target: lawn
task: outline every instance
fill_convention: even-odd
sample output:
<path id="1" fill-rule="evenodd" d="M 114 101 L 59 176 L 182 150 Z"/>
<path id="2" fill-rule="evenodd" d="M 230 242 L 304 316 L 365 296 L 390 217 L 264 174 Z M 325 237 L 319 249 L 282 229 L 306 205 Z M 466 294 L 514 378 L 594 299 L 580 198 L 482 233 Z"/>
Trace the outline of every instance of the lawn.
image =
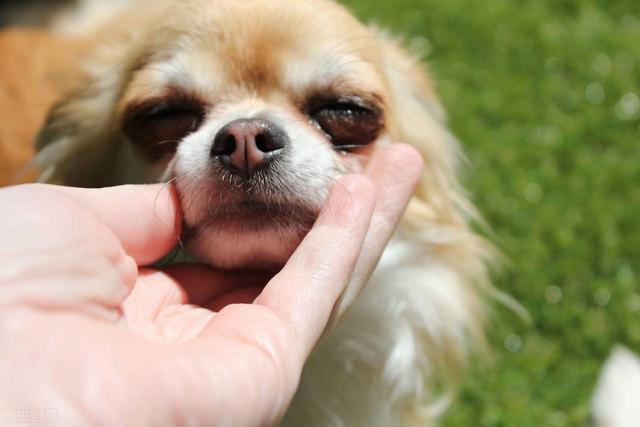
<path id="1" fill-rule="evenodd" d="M 493 320 L 488 336 L 493 350 L 490 360 L 475 359 L 458 401 L 445 420 L 444 426 L 509 426 L 526 427 L 581 426 L 588 422 L 590 397 L 601 364 L 615 343 L 623 343 L 640 352 L 640 51 L 640 3 L 636 0 L 476 0 L 349 0 L 345 2 L 362 18 L 404 35 L 412 49 L 425 55 L 450 115 L 450 125 L 460 139 L 472 163 L 464 179 L 479 208 L 495 233 L 493 239 L 509 260 L 501 272 L 494 274 L 496 286 L 521 302 L 533 318 L 530 324 L 499 304 L 492 304 Z"/>

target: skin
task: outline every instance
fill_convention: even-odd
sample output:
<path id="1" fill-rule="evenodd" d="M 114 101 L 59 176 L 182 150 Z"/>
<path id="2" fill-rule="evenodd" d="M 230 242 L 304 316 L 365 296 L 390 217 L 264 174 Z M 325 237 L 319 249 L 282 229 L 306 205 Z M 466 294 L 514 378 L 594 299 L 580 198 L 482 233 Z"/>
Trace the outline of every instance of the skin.
<path id="1" fill-rule="evenodd" d="M 398 144 L 374 153 L 364 174 L 343 176 L 333 188 L 317 222 L 281 271 L 272 278 L 261 272 L 220 272 L 204 266 L 178 265 L 163 269 L 144 268 L 168 252 L 176 244 L 180 231 L 180 214 L 177 196 L 169 185 L 127 186 L 91 190 L 40 185 L 26 185 L 0 190 L 0 237 L 0 260 L 0 379 L 0 408 L 49 408 L 48 416 L 61 425 L 190 425 L 251 426 L 272 425 L 280 419 L 295 393 L 304 363 L 327 328 L 340 317 L 336 303 L 347 288 L 356 293 L 365 284 L 390 237 L 418 181 L 422 165 L 419 155 L 410 147 Z"/>

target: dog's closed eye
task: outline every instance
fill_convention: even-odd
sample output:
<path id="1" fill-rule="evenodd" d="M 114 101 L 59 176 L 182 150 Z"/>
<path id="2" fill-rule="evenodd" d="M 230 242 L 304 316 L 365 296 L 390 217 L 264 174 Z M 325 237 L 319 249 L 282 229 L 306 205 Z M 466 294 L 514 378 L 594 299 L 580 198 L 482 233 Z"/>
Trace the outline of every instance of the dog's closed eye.
<path id="1" fill-rule="evenodd" d="M 375 141 L 383 126 L 383 117 L 379 108 L 364 101 L 357 97 L 334 98 L 314 100 L 308 114 L 313 124 L 324 132 L 337 150 L 348 151 L 367 145 Z"/>
<path id="2" fill-rule="evenodd" d="M 150 160 L 158 160 L 169 154 L 173 154 L 180 140 L 200 127 L 204 119 L 205 111 L 203 104 L 195 100 L 187 99 L 170 99 L 150 100 L 127 110 L 123 122 L 123 131 L 137 149 Z"/>

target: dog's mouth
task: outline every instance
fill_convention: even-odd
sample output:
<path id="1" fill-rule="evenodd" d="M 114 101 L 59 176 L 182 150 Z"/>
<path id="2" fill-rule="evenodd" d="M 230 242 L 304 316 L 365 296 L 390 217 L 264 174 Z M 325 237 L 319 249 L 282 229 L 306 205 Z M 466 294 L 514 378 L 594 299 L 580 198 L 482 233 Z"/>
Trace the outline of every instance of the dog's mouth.
<path id="1" fill-rule="evenodd" d="M 222 228 L 229 227 L 233 228 L 240 227 L 248 231 L 256 228 L 260 229 L 269 228 L 303 228 L 310 229 L 318 214 L 317 210 L 299 203 L 294 203 L 287 201 L 267 201 L 248 197 L 237 201 L 218 206 L 211 210 L 209 214 L 200 226 Z"/>
<path id="2" fill-rule="evenodd" d="M 207 213 L 202 220 L 195 224 L 186 224 L 184 237 L 186 241 L 211 233 L 221 234 L 256 233 L 274 232 L 283 237 L 290 235 L 300 237 L 307 233 L 317 218 L 320 209 L 308 205 L 302 202 L 283 200 L 267 200 L 253 196 L 245 195 L 209 207 Z"/>

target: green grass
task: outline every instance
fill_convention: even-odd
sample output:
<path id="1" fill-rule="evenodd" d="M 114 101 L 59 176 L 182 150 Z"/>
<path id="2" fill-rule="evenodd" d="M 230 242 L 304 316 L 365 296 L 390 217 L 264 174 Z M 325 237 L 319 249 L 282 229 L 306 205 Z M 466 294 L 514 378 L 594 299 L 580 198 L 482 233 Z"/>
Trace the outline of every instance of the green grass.
<path id="1" fill-rule="evenodd" d="M 496 426 L 541 427 L 585 425 L 589 415 L 589 400 L 601 364 L 614 344 L 620 342 L 640 351 L 640 29 L 640 3 L 636 0 L 477 0 L 347 0 L 347 4 L 360 16 L 406 36 L 411 45 L 424 50 L 449 114 L 451 127 L 460 139 L 474 167 L 465 180 L 479 208 L 497 235 L 496 242 L 510 261 L 505 270 L 494 277 L 496 285 L 522 303 L 534 319 L 529 326 L 510 311 L 494 303 L 494 320 L 488 335 L 494 351 L 491 362 L 475 362 L 458 401 L 445 420 L 444 426 Z"/>

